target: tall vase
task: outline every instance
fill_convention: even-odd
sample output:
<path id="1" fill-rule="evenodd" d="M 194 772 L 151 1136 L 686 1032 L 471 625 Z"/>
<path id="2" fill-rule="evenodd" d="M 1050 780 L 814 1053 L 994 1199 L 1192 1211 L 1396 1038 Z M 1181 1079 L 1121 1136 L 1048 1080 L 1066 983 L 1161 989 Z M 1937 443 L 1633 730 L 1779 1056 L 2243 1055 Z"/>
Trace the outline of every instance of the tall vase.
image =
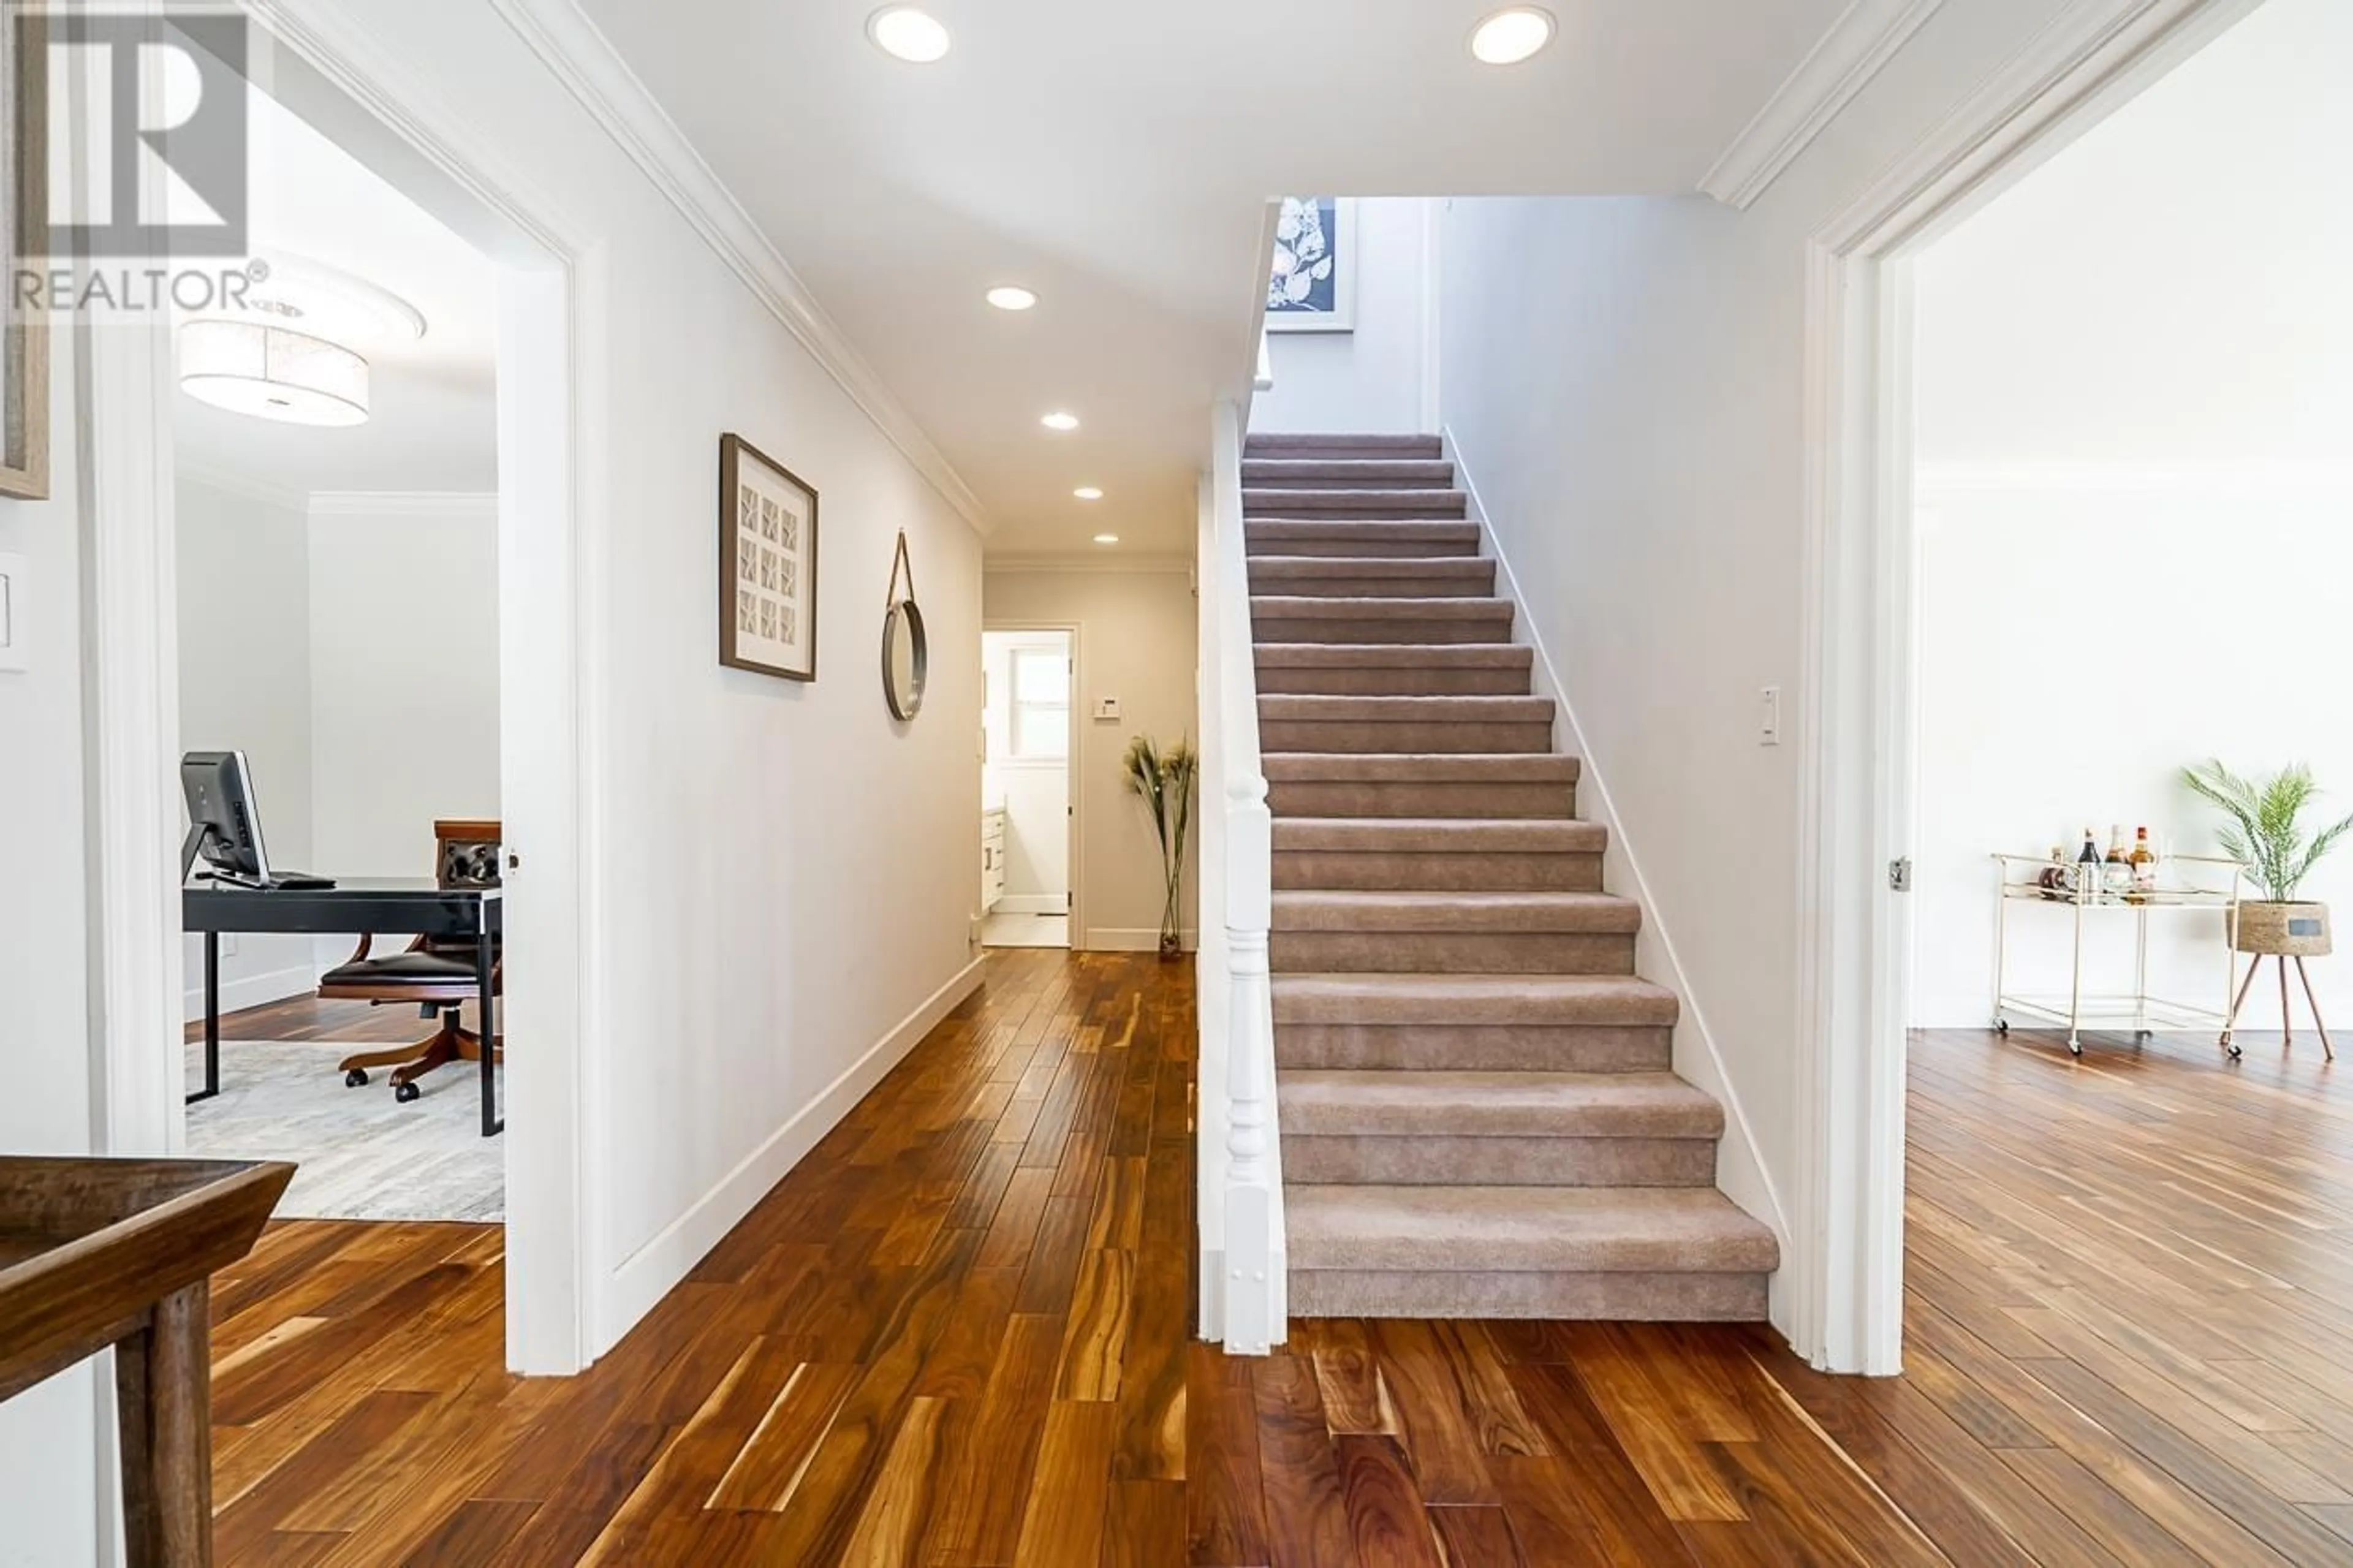
<path id="1" fill-rule="evenodd" d="M 1159 956 L 1163 962 L 1174 962 L 1181 959 L 1183 952 L 1181 934 L 1181 874 L 1174 874 L 1168 879 L 1159 940 Z"/>

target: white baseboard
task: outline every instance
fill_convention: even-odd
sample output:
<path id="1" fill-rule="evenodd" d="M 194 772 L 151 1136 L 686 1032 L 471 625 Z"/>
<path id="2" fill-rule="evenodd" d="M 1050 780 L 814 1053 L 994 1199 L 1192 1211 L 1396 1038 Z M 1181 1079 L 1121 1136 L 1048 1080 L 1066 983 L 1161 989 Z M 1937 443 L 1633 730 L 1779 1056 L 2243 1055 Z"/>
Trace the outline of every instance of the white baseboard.
<path id="1" fill-rule="evenodd" d="M 1067 893 L 1008 894 L 1001 895 L 990 910 L 990 913 L 1049 915 L 1062 915 L 1070 912 L 1070 899 Z"/>
<path id="2" fill-rule="evenodd" d="M 318 971 L 310 964 L 300 964 L 222 982 L 218 1008 L 223 1015 L 311 993 L 317 986 Z M 194 1022 L 204 1017 L 205 1001 L 201 967 L 195 968 L 194 984 L 184 990 L 184 1021 Z"/>
<path id="3" fill-rule="evenodd" d="M 958 972 L 671 1224 L 615 1268 L 592 1311 L 593 1352 L 601 1355 L 660 1300 L 907 1053 L 981 984 L 985 960 L 976 959 Z"/>
<path id="4" fill-rule="evenodd" d="M 1578 816 L 1604 826 L 1609 834 L 1608 866 L 1615 890 L 1636 900 L 1643 915 L 1637 952 L 1645 969 L 1653 953 L 1665 973 L 1651 974 L 1681 998 L 1681 1017 L 1674 1033 L 1674 1067 L 1677 1073 L 1715 1097 L 1726 1111 L 1726 1137 L 1719 1142 L 1718 1184 L 1726 1196 L 1774 1231 L 1781 1245 L 1785 1266 L 1791 1260 L 1792 1231 L 1778 1190 L 1764 1162 L 1753 1126 L 1730 1079 L 1703 1005 L 1683 965 L 1573 706 L 1527 608 L 1529 602 L 1494 534 L 1475 486 L 1449 428 L 1441 433 L 1444 455 L 1455 464 L 1456 483 L 1467 494 L 1469 516 L 1480 524 L 1482 549 L 1497 562 L 1502 589 L 1521 608 L 1514 625 L 1533 648 L 1536 694 L 1552 699 L 1581 769 L 1577 788 Z M 1777 1312 L 1780 1297 L 1777 1279 L 1774 1294 Z"/>
<path id="5" fill-rule="evenodd" d="M 1156 928 L 1087 928 L 1082 948 L 1085 951 L 1110 952 L 1153 952 L 1158 949 L 1160 933 Z M 1182 945 L 1187 952 L 1197 951 L 1198 931 L 1188 930 L 1181 933 Z"/>

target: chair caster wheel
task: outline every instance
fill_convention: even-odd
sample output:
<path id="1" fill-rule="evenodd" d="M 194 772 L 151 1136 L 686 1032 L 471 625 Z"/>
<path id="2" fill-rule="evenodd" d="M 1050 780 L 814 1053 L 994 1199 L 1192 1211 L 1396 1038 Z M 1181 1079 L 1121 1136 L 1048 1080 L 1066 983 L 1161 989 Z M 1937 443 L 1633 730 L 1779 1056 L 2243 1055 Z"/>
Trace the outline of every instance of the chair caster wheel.
<path id="1" fill-rule="evenodd" d="M 1995 1022 L 1995 1027 L 1998 1033 L 2002 1036 L 2007 1036 L 2010 1031 L 2010 1022 L 2005 1018 L 1998 1018 Z"/>
<path id="2" fill-rule="evenodd" d="M 421 1099 L 421 1088 L 414 1082 L 405 1082 L 396 1086 L 395 1098 L 396 1102 L 404 1104 L 410 1103 Z"/>
<path id="3" fill-rule="evenodd" d="M 353 1068 L 345 1073 L 343 1081 L 346 1088 L 356 1088 L 364 1086 L 370 1081 L 368 1072 L 364 1068 Z"/>

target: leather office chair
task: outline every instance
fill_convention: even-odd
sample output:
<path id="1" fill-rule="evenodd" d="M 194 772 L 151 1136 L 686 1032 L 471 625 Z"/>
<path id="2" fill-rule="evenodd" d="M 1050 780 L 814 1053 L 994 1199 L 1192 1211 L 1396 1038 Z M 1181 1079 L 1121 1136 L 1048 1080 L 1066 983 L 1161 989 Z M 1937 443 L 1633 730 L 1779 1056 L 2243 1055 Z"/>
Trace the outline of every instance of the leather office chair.
<path id="1" fill-rule="evenodd" d="M 347 1088 L 369 1082 L 368 1068 L 391 1066 L 396 1100 L 406 1104 L 422 1096 L 417 1080 L 435 1069 L 456 1061 L 479 1061 L 483 1046 L 478 1034 L 460 1026 L 461 1005 L 479 999 L 476 939 L 417 938 L 397 954 L 371 958 L 371 938 L 362 934 L 353 958 L 322 977 L 316 994 L 322 998 L 364 1000 L 374 1005 L 414 1004 L 425 1017 L 439 1017 L 439 1029 L 426 1040 L 408 1046 L 353 1054 L 339 1063 Z M 435 822 L 437 879 L 443 888 L 496 887 L 500 881 L 501 824 L 495 820 L 443 820 Z M 493 952 L 492 991 L 501 992 L 501 962 Z M 502 1050 L 492 1041 L 493 1060 L 502 1059 Z"/>

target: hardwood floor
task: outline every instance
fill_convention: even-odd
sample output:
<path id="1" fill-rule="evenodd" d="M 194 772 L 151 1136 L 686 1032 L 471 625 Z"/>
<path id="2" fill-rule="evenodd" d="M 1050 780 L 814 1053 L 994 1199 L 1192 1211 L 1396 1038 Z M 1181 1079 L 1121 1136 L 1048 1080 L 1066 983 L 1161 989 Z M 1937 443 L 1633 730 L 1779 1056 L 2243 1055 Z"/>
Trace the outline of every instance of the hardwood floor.
<path id="1" fill-rule="evenodd" d="M 501 1370 L 501 1232 L 475 1226 L 301 1222 L 278 1226 L 215 1293 L 218 1560 L 233 1563 L 1446 1564 L 2353 1563 L 2353 1260 L 2338 1239 L 2353 1200 L 2353 1107 L 2307 1054 L 2224 1069 L 2195 1047 L 2064 1052 L 1965 1034 L 1926 1037 L 1915 1054 L 1909 1373 L 1876 1383 L 1814 1375 L 1762 1328 L 1337 1321 L 1300 1324 L 1281 1354 L 1242 1362 L 1191 1342 L 1190 972 L 1140 956 L 996 952 L 986 990 L 926 1040 L 614 1352 L 577 1380 L 516 1380 Z"/>

